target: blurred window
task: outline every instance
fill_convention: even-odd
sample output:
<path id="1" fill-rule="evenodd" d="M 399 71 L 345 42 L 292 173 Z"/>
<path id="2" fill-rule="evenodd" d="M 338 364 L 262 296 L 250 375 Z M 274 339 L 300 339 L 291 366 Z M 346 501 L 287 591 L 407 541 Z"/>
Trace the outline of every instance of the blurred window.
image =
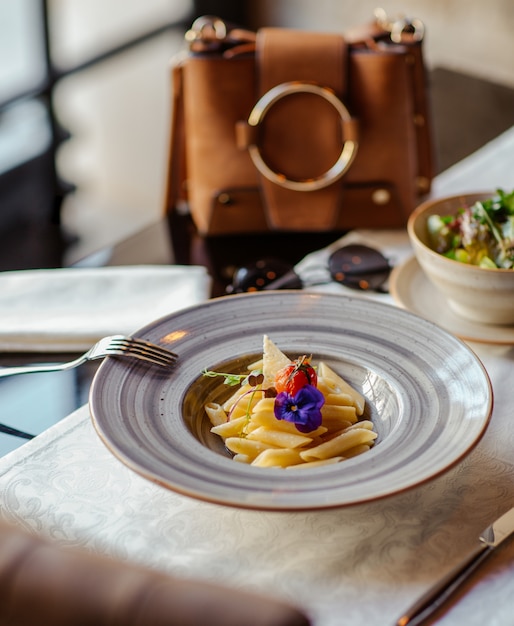
<path id="1" fill-rule="evenodd" d="M 37 87 L 43 83 L 46 73 L 46 65 L 44 55 L 44 40 L 41 25 L 42 18 L 41 11 L 41 2 L 37 0 L 0 0 L 0 102 Z"/>
<path id="2" fill-rule="evenodd" d="M 51 40 L 51 52 L 54 63 L 60 68 L 68 68 L 82 63 L 88 59 L 124 42 L 171 22 L 179 22 L 188 18 L 192 12 L 192 1 L 186 0 L 109 0 L 49 0 L 49 24 Z"/>

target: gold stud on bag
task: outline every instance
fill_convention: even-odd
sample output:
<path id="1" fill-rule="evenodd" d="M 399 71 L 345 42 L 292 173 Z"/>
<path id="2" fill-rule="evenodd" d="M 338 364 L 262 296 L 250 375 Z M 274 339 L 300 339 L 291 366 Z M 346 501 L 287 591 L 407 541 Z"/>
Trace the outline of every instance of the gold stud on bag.
<path id="1" fill-rule="evenodd" d="M 278 28 L 262 28 L 256 33 L 227 25 L 217 17 L 205 16 L 196 21 L 186 35 L 189 51 L 173 68 L 173 114 L 166 211 L 173 212 L 182 200 L 187 203 L 195 227 L 201 236 L 279 232 L 333 232 L 356 228 L 402 228 L 421 195 L 429 191 L 433 173 L 431 125 L 423 52 L 424 25 L 417 19 L 390 20 L 378 9 L 374 21 L 343 35 Z"/>

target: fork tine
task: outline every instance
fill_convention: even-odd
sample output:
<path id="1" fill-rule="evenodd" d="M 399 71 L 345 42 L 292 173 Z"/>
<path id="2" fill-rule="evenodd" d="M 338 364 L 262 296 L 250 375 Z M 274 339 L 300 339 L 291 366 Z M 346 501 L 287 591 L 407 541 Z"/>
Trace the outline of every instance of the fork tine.
<path id="1" fill-rule="evenodd" d="M 150 350 L 155 351 L 161 354 L 165 355 L 174 354 L 168 348 L 164 348 L 155 343 L 153 343 L 144 339 L 140 339 L 137 337 L 127 337 L 124 335 L 114 335 L 111 337 L 109 337 L 110 341 L 109 343 L 114 344 L 132 346 L 138 346 L 141 348 L 147 348 Z"/>
<path id="2" fill-rule="evenodd" d="M 124 349 L 142 354 L 145 354 L 168 362 L 177 360 L 177 355 L 168 350 L 162 348 L 145 342 L 128 342 L 124 345 Z"/>
<path id="3" fill-rule="evenodd" d="M 125 357 L 133 357 L 143 361 L 164 367 L 171 367 L 175 363 L 176 359 L 166 359 L 159 356 L 135 350 L 129 349 L 121 349 L 116 348 L 108 353 Z"/>
<path id="4" fill-rule="evenodd" d="M 162 347 L 140 339 L 121 336 L 113 336 L 109 345 L 109 354 L 129 355 L 163 366 L 172 366 L 178 358 L 176 354 Z"/>
<path id="5" fill-rule="evenodd" d="M 172 358 L 165 358 L 161 356 L 149 353 L 145 351 L 124 347 L 114 346 L 106 350 L 106 354 L 125 357 L 129 356 L 154 364 L 164 367 L 171 367 L 176 361 L 176 357 Z"/>
<path id="6" fill-rule="evenodd" d="M 124 338 L 126 345 L 130 345 L 130 347 L 138 348 L 142 350 L 147 350 L 151 352 L 168 358 L 172 356 L 176 358 L 176 354 L 168 349 L 153 343 L 137 338 Z"/>
<path id="7" fill-rule="evenodd" d="M 127 346 L 122 349 L 125 354 L 129 354 L 165 365 L 168 364 L 172 364 L 176 361 L 177 357 L 173 353 L 166 354 L 157 352 L 147 348 L 142 348 L 135 345 L 130 345 L 132 346 Z"/>

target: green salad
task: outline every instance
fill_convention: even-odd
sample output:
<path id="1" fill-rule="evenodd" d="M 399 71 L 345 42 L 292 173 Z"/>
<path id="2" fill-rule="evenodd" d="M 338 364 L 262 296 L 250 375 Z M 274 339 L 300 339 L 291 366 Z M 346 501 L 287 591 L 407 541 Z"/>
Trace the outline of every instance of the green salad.
<path id="1" fill-rule="evenodd" d="M 496 195 L 489 199 L 477 202 L 471 206 L 463 206 L 455 215 L 433 215 L 428 218 L 427 226 L 429 233 L 431 247 L 440 254 L 461 262 L 489 268 L 514 269 L 514 191 L 506 193 L 502 190 L 497 190 Z"/>

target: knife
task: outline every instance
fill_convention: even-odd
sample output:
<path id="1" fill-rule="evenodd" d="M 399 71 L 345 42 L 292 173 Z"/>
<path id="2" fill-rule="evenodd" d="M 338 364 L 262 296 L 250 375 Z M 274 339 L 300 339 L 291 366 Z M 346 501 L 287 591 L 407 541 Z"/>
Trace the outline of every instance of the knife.
<path id="1" fill-rule="evenodd" d="M 454 568 L 442 579 L 433 586 L 410 607 L 397 621 L 395 626 L 420 626 L 455 593 L 462 583 L 502 544 L 514 533 L 514 507 L 500 517 L 483 531 L 479 538 L 480 543 L 465 559 Z"/>

